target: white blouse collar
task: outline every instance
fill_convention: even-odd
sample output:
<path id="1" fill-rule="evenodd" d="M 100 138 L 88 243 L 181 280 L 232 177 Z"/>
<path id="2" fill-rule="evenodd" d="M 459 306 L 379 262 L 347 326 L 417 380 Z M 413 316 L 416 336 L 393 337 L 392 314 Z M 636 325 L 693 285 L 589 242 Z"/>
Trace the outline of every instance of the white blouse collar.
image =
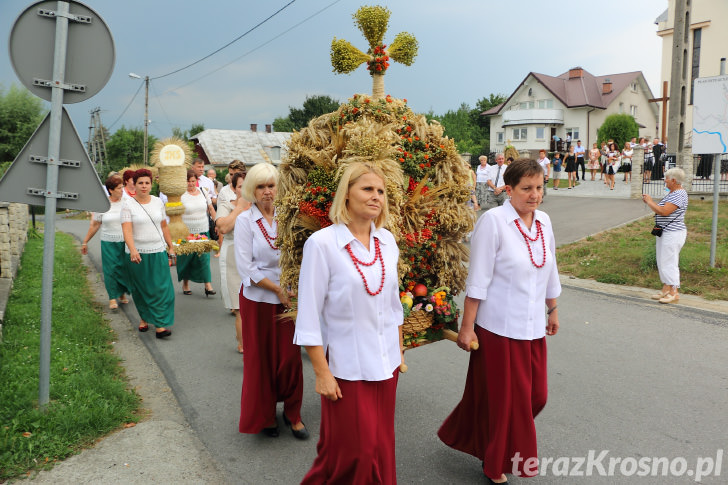
<path id="1" fill-rule="evenodd" d="M 335 224 L 335 230 L 337 247 L 343 248 L 352 241 L 356 239 L 351 232 L 347 226 L 343 224 Z M 371 233 L 373 237 L 378 237 L 380 244 L 386 244 L 386 239 L 382 237 L 381 229 L 376 228 L 374 222 L 371 223 Z"/>
<path id="2" fill-rule="evenodd" d="M 506 200 L 503 205 L 503 217 L 508 225 L 516 220 L 521 218 L 511 204 L 510 200 Z M 544 212 L 537 209 L 534 213 L 534 220 L 536 220 L 543 224 L 545 223 Z"/>

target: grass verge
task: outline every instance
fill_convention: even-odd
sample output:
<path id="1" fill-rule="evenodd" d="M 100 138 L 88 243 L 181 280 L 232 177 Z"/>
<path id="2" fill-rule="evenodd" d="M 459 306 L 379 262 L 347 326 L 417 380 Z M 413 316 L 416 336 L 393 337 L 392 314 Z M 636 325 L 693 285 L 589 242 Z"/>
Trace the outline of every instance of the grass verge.
<path id="1" fill-rule="evenodd" d="M 112 353 L 113 332 L 103 318 L 99 306 L 95 304 L 86 277 L 87 271 L 69 235 L 58 233 L 56 237 L 50 373 L 50 401 L 44 413 L 38 407 L 41 282 L 43 238 L 30 238 L 26 244 L 21 266 L 7 306 L 3 341 L 0 345 L 0 481 L 49 467 L 54 462 L 70 455 L 126 423 L 138 421 L 139 397 L 128 387 L 119 358 Z"/>
<path id="2" fill-rule="evenodd" d="M 600 282 L 659 289 L 662 285 L 657 270 L 655 250 L 655 237 L 649 234 L 655 220 L 649 217 L 619 228 L 605 232 L 578 242 L 560 247 L 557 251 L 560 272 L 580 278 L 593 279 Z M 685 220 L 688 230 L 687 241 L 680 254 L 681 292 L 700 296 L 709 299 L 728 300 L 728 202 L 720 202 L 715 268 L 710 267 L 710 247 L 712 216 L 712 202 L 690 200 Z"/>

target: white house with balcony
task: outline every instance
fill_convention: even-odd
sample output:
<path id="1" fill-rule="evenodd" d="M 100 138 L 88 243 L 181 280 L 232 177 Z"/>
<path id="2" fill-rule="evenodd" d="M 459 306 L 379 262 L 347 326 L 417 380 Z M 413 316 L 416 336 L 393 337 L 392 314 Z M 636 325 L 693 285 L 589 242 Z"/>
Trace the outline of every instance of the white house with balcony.
<path id="1" fill-rule="evenodd" d="M 648 101 L 653 95 L 642 73 L 634 72 L 597 76 L 592 75 L 580 67 L 576 67 L 556 77 L 530 72 L 505 102 L 480 114 L 490 118 L 490 146 L 492 151 L 502 152 L 509 143 L 520 151 L 530 151 L 532 156 L 540 149 L 551 151 L 564 148 L 556 144 L 555 139 L 565 140 L 569 134 L 575 146 L 577 140 L 581 140 L 583 146 L 589 148 L 597 139 L 597 130 L 607 116 L 616 113 L 632 114 L 640 127 L 639 135 L 652 137 L 656 135 L 658 107 Z"/>

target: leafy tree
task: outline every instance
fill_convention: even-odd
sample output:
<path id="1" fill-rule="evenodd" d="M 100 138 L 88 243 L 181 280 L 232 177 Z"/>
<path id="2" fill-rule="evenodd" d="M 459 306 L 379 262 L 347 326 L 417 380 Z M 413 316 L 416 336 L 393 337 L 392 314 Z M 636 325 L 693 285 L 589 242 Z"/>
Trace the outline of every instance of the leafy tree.
<path id="1" fill-rule="evenodd" d="M 13 85 L 6 91 L 0 85 L 0 163 L 13 161 L 40 123 L 45 113 L 42 101 L 25 89 Z"/>
<path id="2" fill-rule="evenodd" d="M 507 100 L 506 95 L 490 93 L 489 97 L 480 99 L 477 103 L 475 108 L 471 109 L 465 102 L 455 111 L 451 110 L 440 116 L 429 113 L 428 118 L 437 120 L 444 126 L 446 135 L 454 140 L 458 149 L 462 153 L 471 153 L 471 163 L 477 160 L 478 155 L 490 153 L 490 122 L 488 118 L 481 116 L 481 113 Z"/>
<path id="3" fill-rule="evenodd" d="M 613 114 L 608 116 L 603 123 L 598 129 L 597 134 L 598 138 L 597 143 L 611 139 L 615 141 L 617 148 L 621 149 L 627 141 L 631 140 L 631 138 L 639 136 L 639 127 L 633 116 L 626 114 Z"/>
<path id="4" fill-rule="evenodd" d="M 143 158 L 144 134 L 143 129 L 137 128 L 127 129 L 124 125 L 111 136 L 106 145 L 107 151 L 107 163 L 106 168 L 107 172 L 112 171 L 118 171 L 127 166 L 134 164 L 143 164 Z M 150 154 L 157 140 L 153 135 L 148 135 L 148 146 Z"/>
<path id="5" fill-rule="evenodd" d="M 193 136 L 198 134 L 205 130 L 204 124 L 200 123 L 196 123 L 198 124 L 192 124 L 190 128 L 187 132 L 188 136 Z"/>
<path id="6" fill-rule="evenodd" d="M 295 130 L 299 130 L 308 125 L 309 121 L 317 117 L 337 110 L 340 106 L 340 102 L 326 95 L 317 95 L 313 96 L 307 96 L 301 109 L 292 107 L 289 107 L 289 114 L 286 118 L 278 117 L 273 122 L 273 127 L 275 131 L 284 132 L 291 132 Z"/>
<path id="7" fill-rule="evenodd" d="M 187 141 L 188 139 L 188 132 L 178 127 L 173 127 L 172 130 L 172 136 Z"/>

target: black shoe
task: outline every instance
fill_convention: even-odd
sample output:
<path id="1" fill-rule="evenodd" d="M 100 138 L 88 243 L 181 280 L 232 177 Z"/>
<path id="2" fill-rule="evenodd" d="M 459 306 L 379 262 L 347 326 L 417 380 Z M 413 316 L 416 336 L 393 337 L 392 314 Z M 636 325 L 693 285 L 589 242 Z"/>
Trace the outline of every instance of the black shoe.
<path id="1" fill-rule="evenodd" d="M 190 290 L 183 290 L 183 295 L 191 295 L 192 293 L 192 291 Z"/>
<path id="2" fill-rule="evenodd" d="M 165 329 L 161 332 L 155 332 L 155 337 L 159 339 L 165 338 L 171 335 L 172 334 L 171 330 Z"/>
<path id="3" fill-rule="evenodd" d="M 216 293 L 216 291 L 215 290 L 211 290 L 205 289 L 205 294 L 207 298 L 210 295 L 215 295 Z"/>
<path id="4" fill-rule="evenodd" d="M 279 436 L 279 430 L 277 425 L 272 427 L 264 428 L 261 431 L 261 433 L 269 437 L 274 438 Z"/>
<path id="5" fill-rule="evenodd" d="M 295 438 L 301 440 L 305 440 L 309 439 L 310 435 L 304 424 L 304 428 L 300 429 L 301 430 L 296 430 L 292 428 L 292 424 L 288 418 L 286 417 L 284 412 L 283 417 L 284 423 L 288 426 L 292 433 Z"/>

